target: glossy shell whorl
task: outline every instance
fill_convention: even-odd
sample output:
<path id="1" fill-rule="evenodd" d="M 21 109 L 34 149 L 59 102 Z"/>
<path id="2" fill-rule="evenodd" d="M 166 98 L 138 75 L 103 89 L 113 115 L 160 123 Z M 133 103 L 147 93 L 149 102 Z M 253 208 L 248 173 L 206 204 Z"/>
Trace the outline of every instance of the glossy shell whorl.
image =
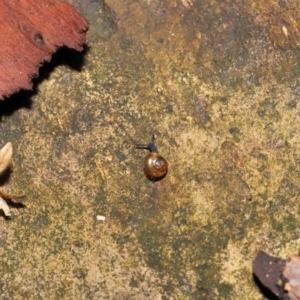
<path id="1" fill-rule="evenodd" d="M 164 177 L 168 170 L 168 164 L 166 160 L 156 152 L 151 152 L 145 157 L 144 164 L 144 170 L 147 176 L 151 179 L 158 179 Z"/>
<path id="2" fill-rule="evenodd" d="M 147 149 L 150 151 L 145 158 L 144 163 L 144 171 L 147 177 L 152 180 L 159 180 L 163 178 L 167 173 L 168 169 L 168 164 L 166 160 L 166 159 L 159 155 L 158 151 L 154 143 L 154 136 L 153 134 L 151 142 L 148 144 L 137 144 L 136 148 L 143 149 Z"/>

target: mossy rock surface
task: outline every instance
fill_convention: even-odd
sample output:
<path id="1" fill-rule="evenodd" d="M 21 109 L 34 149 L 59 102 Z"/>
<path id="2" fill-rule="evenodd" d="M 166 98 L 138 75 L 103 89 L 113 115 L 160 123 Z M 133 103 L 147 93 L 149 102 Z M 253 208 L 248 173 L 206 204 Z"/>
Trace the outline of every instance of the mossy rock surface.
<path id="1" fill-rule="evenodd" d="M 0 219 L 1 270 L 0 299 L 262 299 L 262 294 L 253 280 L 251 264 L 259 249 L 283 258 L 298 251 L 300 213 L 299 195 L 300 163 L 299 98 L 300 92 L 299 79 L 300 75 L 297 13 L 299 8 L 296 2 L 258 1 L 253 2 L 180 0 L 176 1 L 83 1 L 70 1 L 91 23 L 85 53 L 77 53 L 66 49 L 58 51 L 51 63 L 42 67 L 33 92 L 20 93 L 1 103 L 1 142 L 13 142 L 14 152 L 11 171 L 2 188 L 6 191 L 26 194 L 25 208 L 12 208 L 12 220 Z M 143 160 L 147 152 L 135 148 L 136 143 L 148 143 L 154 133 L 158 150 L 169 161 L 169 172 L 163 180 L 153 183 L 144 176 Z M 99 220 L 99 216 L 105 216 L 105 221 Z"/>

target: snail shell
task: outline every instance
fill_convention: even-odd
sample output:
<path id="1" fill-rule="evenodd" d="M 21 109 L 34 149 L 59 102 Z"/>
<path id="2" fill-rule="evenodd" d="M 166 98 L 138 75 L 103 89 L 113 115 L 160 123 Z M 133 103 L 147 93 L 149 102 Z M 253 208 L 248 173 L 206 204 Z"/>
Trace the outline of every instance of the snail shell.
<path id="1" fill-rule="evenodd" d="M 168 164 L 166 160 L 156 152 L 151 152 L 145 157 L 144 164 L 144 170 L 146 175 L 151 179 L 159 179 L 165 176 L 168 170 Z"/>
<path id="2" fill-rule="evenodd" d="M 167 173 L 168 171 L 168 165 L 167 161 L 163 157 L 158 154 L 158 151 L 154 143 L 154 135 L 152 135 L 152 138 L 149 144 L 138 144 L 137 143 L 136 148 L 149 150 L 151 152 L 145 157 L 144 164 L 144 171 L 147 177 L 152 180 L 155 181 L 162 179 Z"/>

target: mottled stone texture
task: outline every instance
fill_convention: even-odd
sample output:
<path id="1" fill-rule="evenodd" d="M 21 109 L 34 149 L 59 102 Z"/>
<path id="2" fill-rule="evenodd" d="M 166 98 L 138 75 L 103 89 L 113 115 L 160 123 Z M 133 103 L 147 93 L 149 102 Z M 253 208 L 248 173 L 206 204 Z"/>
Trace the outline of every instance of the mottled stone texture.
<path id="1" fill-rule="evenodd" d="M 0 64 L 1 68 L 0 75 L 0 99 L 13 93 L 20 89 L 31 89 L 32 85 L 31 78 L 37 74 L 39 68 L 43 61 L 48 61 L 51 57 L 58 47 L 66 46 L 80 51 L 85 41 L 85 33 L 89 26 L 88 21 L 74 10 L 70 5 L 59 0 L 44 0 L 40 1 L 30 0 L 6 0 L 0 2 Z"/>
<path id="2" fill-rule="evenodd" d="M 92 23 L 87 35 L 89 50 L 83 55 L 75 51 L 60 51 L 39 71 L 42 76 L 28 100 L 22 93 L 0 103 L 1 122 L 1 146 L 11 140 L 14 150 L 12 163 L 13 173 L 1 188 L 8 193 L 25 194 L 24 208 L 11 208 L 11 221 L 0 217 L 0 299 L 130 299 L 134 300 L 163 299 L 256 300 L 269 299 L 253 280 L 252 262 L 260 249 L 272 256 L 285 258 L 299 250 L 300 238 L 300 132 L 299 127 L 300 105 L 300 50 L 288 42 L 295 37 L 287 24 L 284 30 L 278 21 L 284 14 L 287 19 L 296 14 L 299 6 L 290 7 L 292 1 L 285 1 L 143 0 L 68 0 Z M 159 153 L 169 161 L 169 172 L 163 180 L 153 183 L 144 176 L 143 165 L 145 152 L 135 148 L 135 144 L 148 141 L 153 133 Z M 285 31 L 289 35 L 285 47 L 281 47 L 273 28 L 285 39 Z M 271 8 L 285 5 L 286 9 L 280 15 Z M 74 70 L 72 63 L 83 62 Z M 12 103 L 20 105 L 12 112 Z M 30 109 L 23 108 L 29 101 Z"/>

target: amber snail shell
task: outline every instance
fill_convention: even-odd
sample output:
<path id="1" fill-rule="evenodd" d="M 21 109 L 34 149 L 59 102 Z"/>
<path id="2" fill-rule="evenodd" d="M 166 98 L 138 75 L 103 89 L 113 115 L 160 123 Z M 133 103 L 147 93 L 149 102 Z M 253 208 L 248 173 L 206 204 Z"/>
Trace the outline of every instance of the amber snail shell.
<path id="1" fill-rule="evenodd" d="M 160 155 L 159 154 L 156 147 L 154 143 L 154 136 L 153 134 L 151 142 L 148 144 L 137 144 L 136 147 L 140 149 L 147 149 L 150 151 L 145 158 L 144 163 L 144 171 L 147 177 L 152 180 L 156 181 L 162 179 L 167 174 L 168 170 L 168 163 L 165 158 L 164 158 Z"/>

